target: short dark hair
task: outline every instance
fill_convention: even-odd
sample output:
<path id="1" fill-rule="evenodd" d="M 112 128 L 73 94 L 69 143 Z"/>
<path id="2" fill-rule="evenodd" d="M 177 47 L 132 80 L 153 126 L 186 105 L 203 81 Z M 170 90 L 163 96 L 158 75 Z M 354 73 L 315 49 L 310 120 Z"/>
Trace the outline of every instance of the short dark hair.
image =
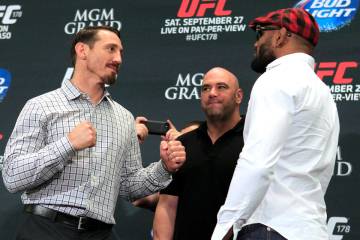
<path id="1" fill-rule="evenodd" d="M 108 26 L 89 26 L 84 28 L 77 33 L 74 38 L 71 46 L 70 53 L 72 61 L 72 65 L 75 66 L 76 61 L 76 57 L 75 46 L 78 42 L 81 42 L 86 44 L 92 47 L 94 43 L 98 40 L 97 35 L 98 31 L 103 30 L 110 31 L 114 33 L 120 38 L 120 32 L 115 28 Z"/>

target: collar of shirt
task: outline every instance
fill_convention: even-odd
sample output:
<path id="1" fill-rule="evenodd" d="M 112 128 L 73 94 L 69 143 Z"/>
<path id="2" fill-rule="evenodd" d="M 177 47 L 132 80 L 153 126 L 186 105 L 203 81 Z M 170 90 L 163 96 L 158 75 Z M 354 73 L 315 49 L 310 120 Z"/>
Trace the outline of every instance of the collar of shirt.
<path id="1" fill-rule="evenodd" d="M 243 124 L 245 121 L 245 115 L 241 115 L 241 118 L 239 122 L 231 129 L 226 133 L 233 131 L 236 132 L 242 132 L 243 130 Z M 207 124 L 205 120 L 204 122 L 202 122 L 198 129 L 199 129 L 200 132 L 204 134 L 208 135 L 207 128 Z"/>
<path id="2" fill-rule="evenodd" d="M 281 57 L 268 64 L 266 68 L 266 71 L 268 71 L 284 63 L 291 61 L 298 61 L 307 62 L 307 63 L 310 67 L 314 69 L 315 63 L 315 61 L 313 57 L 307 54 L 303 53 L 292 53 L 294 54 L 289 54 Z"/>
<path id="3" fill-rule="evenodd" d="M 69 80 L 67 80 L 63 82 L 61 88 L 63 91 L 65 95 L 68 100 L 73 100 L 79 97 L 84 94 L 86 95 L 87 94 L 82 92 Z M 103 100 L 106 96 L 106 98 L 110 98 L 110 94 L 107 90 L 105 87 L 104 94 L 101 100 Z"/>

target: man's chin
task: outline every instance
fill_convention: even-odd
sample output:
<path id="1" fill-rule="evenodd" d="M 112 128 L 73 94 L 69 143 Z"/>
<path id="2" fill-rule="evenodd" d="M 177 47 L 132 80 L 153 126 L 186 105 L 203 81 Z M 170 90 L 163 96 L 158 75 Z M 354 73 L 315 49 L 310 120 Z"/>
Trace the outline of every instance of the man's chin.
<path id="1" fill-rule="evenodd" d="M 104 80 L 106 81 L 104 81 L 106 85 L 111 85 L 115 84 L 117 78 L 117 74 L 113 74 L 115 75 L 109 77 Z"/>
<path id="2" fill-rule="evenodd" d="M 256 58 L 252 61 L 251 66 L 251 67 L 255 72 L 260 73 L 264 73 L 266 70 L 266 65 L 265 65 L 261 62 L 260 62 L 258 58 Z"/>
<path id="3" fill-rule="evenodd" d="M 218 120 L 223 118 L 223 111 L 219 111 L 214 110 L 210 111 L 206 111 L 208 112 L 206 114 L 209 119 L 214 120 Z"/>

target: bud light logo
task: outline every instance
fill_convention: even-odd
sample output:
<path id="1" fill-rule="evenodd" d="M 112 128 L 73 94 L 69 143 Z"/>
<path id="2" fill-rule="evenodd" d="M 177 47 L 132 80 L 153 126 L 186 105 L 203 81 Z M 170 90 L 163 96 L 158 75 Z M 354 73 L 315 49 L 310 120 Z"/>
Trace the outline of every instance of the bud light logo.
<path id="1" fill-rule="evenodd" d="M 321 32 L 326 32 L 335 31 L 349 24 L 350 24 L 357 12 L 359 4 L 359 0 L 303 0 L 298 3 L 294 6 L 304 9 L 313 15 L 317 22 L 319 26 Z"/>
<path id="2" fill-rule="evenodd" d="M 0 68 L 0 103 L 5 98 L 7 91 L 10 85 L 11 79 L 11 74 L 7 70 L 3 69 Z"/>

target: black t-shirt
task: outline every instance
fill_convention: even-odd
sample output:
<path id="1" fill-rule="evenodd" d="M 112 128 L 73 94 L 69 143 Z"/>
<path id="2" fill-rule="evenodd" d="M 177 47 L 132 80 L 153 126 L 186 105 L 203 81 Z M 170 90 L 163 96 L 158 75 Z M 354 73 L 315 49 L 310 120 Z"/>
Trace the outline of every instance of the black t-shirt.
<path id="1" fill-rule="evenodd" d="M 230 182 L 240 153 L 243 147 L 243 136 L 244 116 L 235 127 L 224 134 L 213 144 L 207 133 L 207 128 L 206 123 L 201 124 L 199 128 L 195 130 L 183 135 L 178 138 L 185 147 L 187 159 L 185 163 L 180 170 L 173 175 L 173 180 L 168 187 L 162 190 L 160 194 L 165 194 L 178 196 L 178 204 L 175 225 L 174 236 L 174 240 L 210 239 L 216 224 L 217 213 L 220 207 L 224 204 Z"/>

